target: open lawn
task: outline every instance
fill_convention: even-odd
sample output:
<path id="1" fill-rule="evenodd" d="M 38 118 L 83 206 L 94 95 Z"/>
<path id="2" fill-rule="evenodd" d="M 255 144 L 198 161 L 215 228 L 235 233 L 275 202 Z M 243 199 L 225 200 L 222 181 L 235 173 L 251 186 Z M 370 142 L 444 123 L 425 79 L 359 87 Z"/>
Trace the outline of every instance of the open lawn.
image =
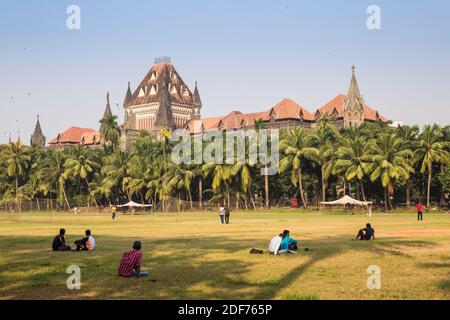
<path id="1" fill-rule="evenodd" d="M 378 214 L 370 219 L 364 215 L 340 215 L 309 213 L 232 213 L 230 225 L 221 225 L 216 213 L 140 216 L 118 216 L 114 222 L 109 215 L 72 215 L 59 213 L 49 214 L 0 214 L 0 299 L 450 299 L 450 214 L 425 214 L 424 223 L 417 223 L 415 214 Z M 121 254 L 130 248 L 135 239 L 142 240 L 144 257 L 143 268 L 151 273 L 150 277 L 138 280 L 120 278 L 116 274 Z M 311 251 L 293 255 L 276 256 L 270 255 L 249 255 L 249 249 L 257 248 L 266 250 L 269 240 L 284 229 L 290 229 L 292 237 L 300 241 L 302 247 L 308 247 Z M 66 239 L 69 244 L 83 236 L 85 228 L 91 228 L 97 243 L 95 252 L 67 252 L 55 253 L 51 251 L 51 242 L 61 226 L 67 230 Z M 68 290 L 66 268 L 72 264 L 81 266 L 82 290 Z M 365 272 L 370 264 L 381 267 L 381 290 L 367 290 L 366 282 L 370 275 Z M 370 220 L 375 229 L 377 240 L 369 242 L 353 241 L 356 231 Z"/>

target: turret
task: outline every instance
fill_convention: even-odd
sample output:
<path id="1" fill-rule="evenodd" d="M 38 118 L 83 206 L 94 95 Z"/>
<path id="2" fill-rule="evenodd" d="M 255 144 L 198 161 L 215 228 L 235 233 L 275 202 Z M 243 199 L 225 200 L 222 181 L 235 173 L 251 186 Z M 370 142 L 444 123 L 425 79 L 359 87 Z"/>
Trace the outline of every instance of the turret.
<path id="1" fill-rule="evenodd" d="M 195 88 L 193 96 L 193 100 L 194 106 L 192 119 L 194 120 L 198 120 L 201 119 L 201 113 L 202 103 L 198 88 L 197 81 L 195 84 Z"/>
<path id="2" fill-rule="evenodd" d="M 46 137 L 43 135 L 40 123 L 39 115 L 37 115 L 37 119 L 34 131 L 30 139 L 30 145 L 33 147 L 39 147 L 44 148 L 45 146 L 46 141 Z"/>

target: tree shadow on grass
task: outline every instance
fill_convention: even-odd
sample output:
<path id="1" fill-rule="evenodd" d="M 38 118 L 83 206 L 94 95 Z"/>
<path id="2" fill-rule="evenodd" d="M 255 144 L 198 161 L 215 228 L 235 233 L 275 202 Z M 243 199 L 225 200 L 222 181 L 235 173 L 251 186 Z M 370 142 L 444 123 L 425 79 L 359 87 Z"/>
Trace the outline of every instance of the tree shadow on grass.
<path id="1" fill-rule="evenodd" d="M 257 280 L 252 280 L 246 277 L 265 261 L 271 262 L 281 257 L 264 255 L 251 257 L 248 252 L 252 247 L 266 248 L 268 241 L 256 241 L 248 239 L 237 240 L 224 237 L 191 237 L 160 239 L 142 239 L 144 260 L 143 268 L 151 272 L 150 277 L 139 279 L 125 279 L 117 276 L 117 269 L 121 254 L 130 248 L 134 238 L 102 236 L 96 237 L 97 245 L 95 252 L 53 252 L 49 249 L 52 239 L 41 237 L 0 237 L 0 251 L 3 258 L 0 262 L 0 297 L 11 299 L 193 299 L 275 299 L 278 293 L 293 283 L 303 274 L 319 262 L 350 251 L 376 253 L 382 255 L 401 254 L 401 249 L 415 247 L 433 247 L 434 242 L 396 239 L 379 240 L 367 242 L 351 241 L 351 236 L 343 235 L 335 238 L 322 238 L 305 241 L 302 245 L 311 248 L 311 252 L 285 257 L 289 259 L 301 259 L 301 263 L 280 276 L 278 272 L 262 276 Z M 72 264 L 80 266 L 82 273 L 82 290 L 69 291 L 66 286 L 67 277 L 66 268 Z"/>

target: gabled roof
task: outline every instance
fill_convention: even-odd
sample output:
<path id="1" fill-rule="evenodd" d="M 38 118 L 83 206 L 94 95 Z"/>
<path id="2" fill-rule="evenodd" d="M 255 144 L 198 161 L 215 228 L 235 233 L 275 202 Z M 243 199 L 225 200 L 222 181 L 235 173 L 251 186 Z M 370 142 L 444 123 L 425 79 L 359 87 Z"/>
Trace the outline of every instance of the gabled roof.
<path id="1" fill-rule="evenodd" d="M 325 113 L 331 116 L 336 113 L 336 119 L 342 119 L 344 116 L 344 107 L 346 102 L 347 96 L 343 94 L 340 94 L 327 103 L 316 111 L 316 116 L 318 111 L 321 115 Z M 364 114 L 365 120 L 374 121 L 378 119 L 386 122 L 389 120 L 383 116 L 373 109 L 366 104 Z"/>
<path id="2" fill-rule="evenodd" d="M 300 105 L 294 101 L 290 99 L 284 99 L 274 106 L 269 110 L 269 117 L 274 114 L 276 121 L 283 120 L 301 120 L 310 121 L 314 120 L 314 116 L 310 112 Z M 269 120 L 268 118 L 263 120 Z"/>
<path id="3" fill-rule="evenodd" d="M 95 131 L 93 132 L 86 132 L 82 135 L 80 143 L 84 145 L 99 145 L 101 142 L 101 136 L 100 132 Z"/>
<path id="4" fill-rule="evenodd" d="M 49 142 L 50 145 L 63 144 L 77 144 L 81 143 L 83 135 L 87 133 L 90 133 L 97 132 L 93 129 L 76 127 L 72 127 L 61 133 L 59 133 L 57 137 L 53 139 Z"/>
<path id="5" fill-rule="evenodd" d="M 186 127 L 191 133 L 197 133 L 201 131 L 200 128 L 203 128 L 203 131 L 222 129 L 225 130 L 236 130 L 241 128 L 254 126 L 255 121 L 261 119 L 265 122 L 271 121 L 271 115 L 274 115 L 276 121 L 292 120 L 305 121 L 313 121 L 314 117 L 310 112 L 300 105 L 289 99 L 284 99 L 267 111 L 244 114 L 238 111 L 234 111 L 223 117 L 209 118 L 198 120 L 191 120 Z"/>
<path id="6" fill-rule="evenodd" d="M 131 99 L 127 106 L 132 106 L 159 102 L 160 97 L 162 90 L 161 90 L 166 80 L 164 74 L 168 75 L 170 94 L 171 102 L 176 103 L 190 105 L 194 105 L 193 94 L 189 89 L 171 63 L 159 63 L 154 65 L 153 65 L 148 73 L 141 82 L 132 95 Z"/>

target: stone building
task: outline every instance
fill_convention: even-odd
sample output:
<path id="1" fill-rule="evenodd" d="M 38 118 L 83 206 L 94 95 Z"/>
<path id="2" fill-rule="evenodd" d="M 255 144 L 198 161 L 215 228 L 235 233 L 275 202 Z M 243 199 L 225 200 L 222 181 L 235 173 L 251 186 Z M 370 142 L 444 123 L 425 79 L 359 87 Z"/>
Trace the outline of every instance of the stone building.
<path id="1" fill-rule="evenodd" d="M 200 119 L 202 105 L 197 83 L 193 94 L 189 86 L 185 83 L 172 64 L 170 58 L 165 57 L 155 59 L 155 63 L 133 93 L 129 83 L 125 97 L 123 106 L 125 111 L 125 120 L 121 130 L 121 134 L 122 146 L 127 147 L 134 140 L 141 130 L 147 131 L 155 138 L 158 134 L 159 130 L 164 129 L 173 130 L 185 127 L 188 122 L 195 119 Z"/>
<path id="2" fill-rule="evenodd" d="M 46 143 L 46 137 L 43 135 L 39 117 L 39 115 L 38 114 L 34 131 L 30 139 L 30 145 L 34 147 L 39 147 L 44 148 Z"/>
<path id="3" fill-rule="evenodd" d="M 388 120 L 366 104 L 360 92 L 355 73 L 355 68 L 353 65 L 352 70 L 352 75 L 347 95 L 341 94 L 317 109 L 313 114 L 304 107 L 290 99 L 284 99 L 266 111 L 245 114 L 238 111 L 234 111 L 224 116 L 220 117 L 200 119 L 194 119 L 187 123 L 186 128 L 193 134 L 199 134 L 206 131 L 213 130 L 235 130 L 252 127 L 256 120 L 261 120 L 267 128 L 284 128 L 301 127 L 309 129 L 314 129 L 323 117 L 327 116 L 336 128 L 359 126 L 365 122 L 372 122 L 379 121 L 388 122 Z"/>

